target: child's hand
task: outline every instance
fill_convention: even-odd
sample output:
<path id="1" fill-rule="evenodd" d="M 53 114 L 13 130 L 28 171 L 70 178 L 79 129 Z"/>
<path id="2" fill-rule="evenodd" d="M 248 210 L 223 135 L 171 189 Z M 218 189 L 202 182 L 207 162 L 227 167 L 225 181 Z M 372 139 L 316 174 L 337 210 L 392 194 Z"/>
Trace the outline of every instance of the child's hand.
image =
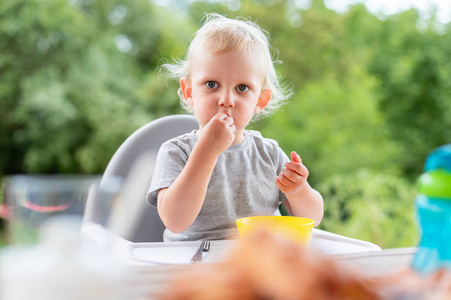
<path id="1" fill-rule="evenodd" d="M 285 194 L 295 193 L 301 190 L 304 186 L 308 177 L 309 173 L 308 169 L 303 165 L 300 156 L 294 151 L 290 153 L 291 162 L 286 163 L 285 167 L 276 179 L 275 183 L 278 188 Z"/>
<path id="2" fill-rule="evenodd" d="M 219 113 L 215 115 L 199 133 L 199 141 L 198 143 L 205 147 L 205 151 L 212 152 L 219 156 L 223 152 L 231 146 L 235 138 L 235 133 L 236 129 L 235 127 L 233 118 L 224 113 Z"/>

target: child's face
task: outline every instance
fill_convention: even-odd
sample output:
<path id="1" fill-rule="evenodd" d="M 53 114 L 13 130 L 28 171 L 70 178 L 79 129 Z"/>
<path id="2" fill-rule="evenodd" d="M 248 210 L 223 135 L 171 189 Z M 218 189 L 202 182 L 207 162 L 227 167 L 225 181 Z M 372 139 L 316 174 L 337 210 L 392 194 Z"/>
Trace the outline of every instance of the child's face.
<path id="1" fill-rule="evenodd" d="M 248 125 L 254 113 L 261 111 L 266 105 L 271 97 L 271 92 L 267 89 L 263 89 L 264 73 L 264 67 L 261 58 L 257 55 L 252 55 L 248 52 L 243 50 L 235 50 L 219 54 L 215 54 L 205 49 L 201 49 L 192 56 L 191 74 L 190 78 L 185 78 L 181 79 L 181 88 L 185 98 L 188 103 L 193 106 L 194 114 L 198 121 L 201 129 L 209 122 L 212 117 L 219 113 L 226 113 L 234 119 L 234 124 L 237 130 L 242 130 Z"/>

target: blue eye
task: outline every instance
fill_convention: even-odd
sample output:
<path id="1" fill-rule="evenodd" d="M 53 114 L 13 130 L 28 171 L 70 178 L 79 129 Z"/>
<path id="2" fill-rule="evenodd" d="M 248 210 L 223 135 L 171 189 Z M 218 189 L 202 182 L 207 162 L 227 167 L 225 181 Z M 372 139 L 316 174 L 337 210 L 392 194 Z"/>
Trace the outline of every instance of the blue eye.
<path id="1" fill-rule="evenodd" d="M 212 89 L 217 87 L 217 83 L 214 81 L 208 81 L 206 84 L 207 87 Z"/>
<path id="2" fill-rule="evenodd" d="M 244 85 L 239 85 L 237 88 L 237 90 L 241 92 L 245 92 L 249 90 L 248 86 Z"/>

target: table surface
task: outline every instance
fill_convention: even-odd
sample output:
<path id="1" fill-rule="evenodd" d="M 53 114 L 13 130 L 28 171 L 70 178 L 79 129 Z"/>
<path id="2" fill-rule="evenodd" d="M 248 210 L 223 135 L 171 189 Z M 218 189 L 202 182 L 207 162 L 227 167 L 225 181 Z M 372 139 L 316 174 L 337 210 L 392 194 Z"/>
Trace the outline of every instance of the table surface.
<path id="1" fill-rule="evenodd" d="M 152 260 L 152 258 L 146 258 L 146 254 L 150 253 L 145 250 L 149 245 L 128 244 L 128 251 L 132 250 L 139 251 L 134 254 L 138 256 L 142 255 L 144 259 L 141 261 L 134 259 L 130 259 L 135 263 L 143 263 L 137 269 L 139 274 L 137 277 L 145 288 L 147 295 L 151 295 L 158 299 L 159 295 L 167 290 L 167 285 L 173 277 L 182 274 L 188 275 L 192 270 L 202 268 L 203 266 L 208 267 L 209 263 L 214 263 L 220 261 L 230 248 L 236 245 L 240 241 L 213 241 L 211 251 L 206 257 L 203 264 L 161 264 L 149 263 L 146 259 Z M 402 270 L 408 268 L 417 248 L 400 248 L 398 249 L 391 249 L 350 253 L 344 254 L 332 254 L 328 256 L 347 270 L 352 269 L 364 276 L 375 277 L 389 276 Z M 190 254 L 183 259 L 186 259 L 193 253 L 195 248 L 199 243 L 187 242 L 181 243 L 180 247 L 191 247 Z M 170 244 L 165 247 L 160 247 L 161 251 L 171 249 Z"/>
<path id="2" fill-rule="evenodd" d="M 240 242 L 236 240 L 234 241 L 213 241 L 211 244 L 211 251 L 205 255 L 204 263 L 194 265 L 186 263 L 192 255 L 200 242 L 160 243 L 131 243 L 127 245 L 127 256 L 130 262 L 134 264 L 140 264 L 137 278 L 142 282 L 147 294 L 157 297 L 160 293 L 164 292 L 167 285 L 174 276 L 182 274 L 188 275 L 194 268 L 208 267 L 209 263 L 216 263 L 222 260 L 229 250 Z M 401 249 L 371 250 L 350 253 L 330 254 L 328 256 L 344 268 L 353 269 L 365 276 L 372 277 L 388 276 L 408 267 L 416 251 L 416 248 L 399 248 Z M 179 261 L 170 260 L 163 264 L 156 263 L 153 255 L 158 254 L 161 262 L 161 257 L 174 257 L 178 247 L 183 247 L 182 254 L 178 256 Z M 321 245 L 322 240 L 315 244 Z"/>
<path id="3" fill-rule="evenodd" d="M 211 241 L 211 249 L 205 256 L 204 263 L 193 265 L 188 262 L 201 242 L 147 243 L 132 243 L 111 233 L 99 225 L 93 224 L 84 228 L 83 236 L 89 241 L 103 246 L 108 245 L 109 249 L 118 260 L 122 262 L 132 275 L 128 286 L 133 286 L 133 299 L 147 299 L 156 297 L 164 291 L 168 284 L 174 276 L 204 267 L 208 267 L 212 263 L 222 262 L 229 250 L 238 244 L 240 240 L 233 240 Z M 345 268 L 353 268 L 370 277 L 386 276 L 408 267 L 417 249 L 415 248 L 386 249 L 382 250 L 376 245 L 364 241 L 356 240 L 315 229 L 310 246 L 324 253 Z M 0 280 L 0 293 L 2 288 Z"/>

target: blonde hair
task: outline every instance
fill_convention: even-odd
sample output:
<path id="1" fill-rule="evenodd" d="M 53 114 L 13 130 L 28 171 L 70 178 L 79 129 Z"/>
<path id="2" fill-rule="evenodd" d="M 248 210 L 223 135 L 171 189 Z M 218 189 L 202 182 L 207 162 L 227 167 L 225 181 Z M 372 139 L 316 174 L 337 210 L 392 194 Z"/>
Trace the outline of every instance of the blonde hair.
<path id="1" fill-rule="evenodd" d="M 203 48 L 214 49 L 217 54 L 235 50 L 242 49 L 260 54 L 266 66 L 263 87 L 271 90 L 272 96 L 267 106 L 257 115 L 266 116 L 273 114 L 291 95 L 291 90 L 281 85 L 274 65 L 279 61 L 273 61 L 267 32 L 262 29 L 255 23 L 249 20 L 230 19 L 218 14 L 206 14 L 203 26 L 194 34 L 187 52 L 185 60 L 176 59 L 174 64 L 167 63 L 160 66 L 160 70 L 167 76 L 179 80 L 184 77 L 190 78 L 191 72 L 191 58 L 196 51 Z M 187 111 L 192 113 L 192 106 L 187 104 L 180 88 L 178 94 L 181 100 L 182 107 Z"/>

